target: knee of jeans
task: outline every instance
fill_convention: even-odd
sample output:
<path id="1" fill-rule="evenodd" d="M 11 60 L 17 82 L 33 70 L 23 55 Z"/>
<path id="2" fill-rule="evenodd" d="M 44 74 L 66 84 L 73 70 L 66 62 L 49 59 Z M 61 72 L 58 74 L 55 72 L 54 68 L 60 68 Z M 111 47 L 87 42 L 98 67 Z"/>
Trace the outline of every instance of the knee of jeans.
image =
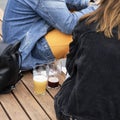
<path id="1" fill-rule="evenodd" d="M 72 29 L 69 27 L 65 27 L 67 28 L 62 28 L 61 31 L 66 34 L 72 34 Z"/>

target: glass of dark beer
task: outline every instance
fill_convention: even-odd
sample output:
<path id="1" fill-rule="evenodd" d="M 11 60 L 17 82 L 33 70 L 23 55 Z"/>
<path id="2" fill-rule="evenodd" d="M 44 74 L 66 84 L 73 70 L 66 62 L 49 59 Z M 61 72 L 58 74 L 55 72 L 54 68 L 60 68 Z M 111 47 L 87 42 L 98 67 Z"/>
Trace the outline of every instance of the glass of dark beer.
<path id="1" fill-rule="evenodd" d="M 58 62 L 54 61 L 56 62 L 54 62 L 50 64 L 49 65 L 48 79 L 48 88 L 55 88 L 59 86 L 59 79 L 60 71 L 58 67 Z"/>

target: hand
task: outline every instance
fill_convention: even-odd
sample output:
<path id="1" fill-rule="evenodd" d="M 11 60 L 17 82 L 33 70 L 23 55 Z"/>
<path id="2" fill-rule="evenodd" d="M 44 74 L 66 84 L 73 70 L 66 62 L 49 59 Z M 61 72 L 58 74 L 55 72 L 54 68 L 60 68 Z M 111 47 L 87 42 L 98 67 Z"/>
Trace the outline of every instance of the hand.
<path id="1" fill-rule="evenodd" d="M 95 0 L 95 4 L 99 4 L 100 0 Z"/>

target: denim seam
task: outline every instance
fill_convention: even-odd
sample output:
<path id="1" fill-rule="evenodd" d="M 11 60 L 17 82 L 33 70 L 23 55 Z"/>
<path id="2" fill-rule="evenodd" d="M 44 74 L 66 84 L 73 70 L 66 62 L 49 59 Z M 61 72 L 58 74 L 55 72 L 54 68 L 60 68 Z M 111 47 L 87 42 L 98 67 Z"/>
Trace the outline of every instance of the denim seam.
<path id="1" fill-rule="evenodd" d="M 38 2 L 35 9 L 36 11 L 40 3 L 40 0 L 38 0 Z"/>

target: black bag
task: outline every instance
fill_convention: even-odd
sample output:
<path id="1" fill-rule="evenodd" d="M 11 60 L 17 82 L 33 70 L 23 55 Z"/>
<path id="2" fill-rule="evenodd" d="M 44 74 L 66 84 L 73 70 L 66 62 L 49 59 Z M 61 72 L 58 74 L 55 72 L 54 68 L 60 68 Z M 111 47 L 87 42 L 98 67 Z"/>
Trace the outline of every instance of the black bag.
<path id="1" fill-rule="evenodd" d="M 20 68 L 21 56 L 19 51 L 18 51 L 20 44 L 20 42 L 18 42 L 14 44 L 9 44 L 2 42 L 0 42 L 0 94 L 3 94 L 11 92 L 15 87 L 15 84 L 20 80 L 22 76 Z"/>

